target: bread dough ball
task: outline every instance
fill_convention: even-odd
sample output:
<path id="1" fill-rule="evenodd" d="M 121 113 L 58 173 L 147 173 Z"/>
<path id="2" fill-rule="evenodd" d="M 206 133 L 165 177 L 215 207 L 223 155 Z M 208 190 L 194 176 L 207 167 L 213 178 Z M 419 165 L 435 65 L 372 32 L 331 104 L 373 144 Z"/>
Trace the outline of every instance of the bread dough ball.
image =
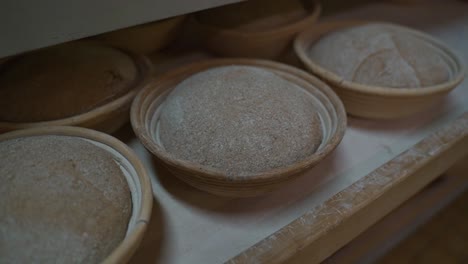
<path id="1" fill-rule="evenodd" d="M 318 148 L 322 141 L 322 125 L 311 95 L 301 87 L 268 70 L 250 66 L 223 66 L 213 68 L 194 74 L 177 85 L 163 104 L 161 111 L 159 130 L 160 141 L 166 150 L 177 158 L 214 169 L 231 176 L 248 176 L 291 165 L 312 155 Z"/>
<path id="2" fill-rule="evenodd" d="M 450 68 L 444 56 L 439 49 L 421 38 L 402 28 L 389 24 L 372 23 L 346 28 L 328 33 L 312 44 L 308 51 L 308 56 L 316 63 L 346 80 L 362 84 L 384 87 L 397 88 L 417 88 L 444 83 L 451 78 Z"/>
<path id="3" fill-rule="evenodd" d="M 65 118 L 84 113 L 111 101 L 127 93 L 135 82 L 138 72 L 134 61 L 126 54 L 118 50 L 91 42 L 74 42 L 40 50 L 14 58 L 4 64 L 0 69 L 0 121 L 15 122 L 29 122 L 50 121 Z"/>
<path id="4" fill-rule="evenodd" d="M 0 142 L 0 257 L 3 263 L 100 263 L 116 248 L 125 237 L 132 210 L 131 194 L 125 176 L 111 154 L 92 143 L 76 137 L 49 135 L 51 136 L 34 136 L 8 140 Z"/>

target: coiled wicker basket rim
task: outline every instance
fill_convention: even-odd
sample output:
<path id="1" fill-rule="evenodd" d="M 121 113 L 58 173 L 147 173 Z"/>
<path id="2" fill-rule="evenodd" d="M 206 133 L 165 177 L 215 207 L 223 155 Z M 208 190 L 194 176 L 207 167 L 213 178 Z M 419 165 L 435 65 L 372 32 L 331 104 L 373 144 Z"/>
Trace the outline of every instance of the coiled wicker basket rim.
<path id="1" fill-rule="evenodd" d="M 129 175 L 135 187 L 135 191 L 131 194 L 132 200 L 132 217 L 125 237 L 121 242 L 102 263 L 126 263 L 131 257 L 138 247 L 146 231 L 151 215 L 153 200 L 153 196 L 151 182 L 144 166 L 136 154 L 125 144 L 119 140 L 105 133 L 85 128 L 66 126 L 51 126 L 47 127 L 38 127 L 13 131 L 0 135 L 0 142 L 17 138 L 31 137 L 36 136 L 52 135 L 76 137 L 106 145 L 117 152 L 128 161 L 136 173 Z M 138 208 L 134 208 L 136 204 Z"/>
<path id="2" fill-rule="evenodd" d="M 184 174 L 191 175 L 191 180 L 196 179 L 221 185 L 225 183 L 227 185 L 239 183 L 246 183 L 259 186 L 284 181 L 295 175 L 316 164 L 334 150 L 343 138 L 346 127 L 346 115 L 343 104 L 329 86 L 315 77 L 297 68 L 276 62 L 256 59 L 212 59 L 183 66 L 161 76 L 157 76 L 136 96 L 131 109 L 131 122 L 135 133 L 145 147 L 164 163 Z M 215 67 L 230 65 L 241 65 L 258 67 L 291 76 L 302 84 L 307 83 L 321 94 L 324 102 L 333 112 L 331 117 L 334 127 L 325 143 L 319 150 L 306 159 L 286 167 L 246 176 L 232 176 L 228 177 L 220 171 L 205 167 L 191 162 L 178 159 L 166 151 L 156 140 L 153 132 L 156 126 L 152 121 L 158 118 L 157 108 L 163 103 L 165 98 L 172 88 L 184 79 L 198 72 Z"/>
<path id="3" fill-rule="evenodd" d="M 123 50 L 105 45 L 93 40 L 82 40 L 79 42 L 90 43 L 97 45 L 105 46 L 111 49 L 115 49 L 129 56 L 135 64 L 138 74 L 132 85 L 130 90 L 128 92 L 113 100 L 90 110 L 86 112 L 59 119 L 36 122 L 12 122 L 0 120 L 0 133 L 21 129 L 46 126 L 80 126 L 83 124 L 95 124 L 97 128 L 100 122 L 105 122 L 104 118 L 112 115 L 129 106 L 139 90 L 143 87 L 149 76 L 152 70 L 152 63 L 145 55 L 136 54 Z M 15 58 L 11 58 L 2 65 L 0 65 L 0 69 L 8 66 L 10 62 L 14 62 Z M 115 132 L 107 128 L 103 128 L 102 131 L 110 133 Z M 92 125 L 87 128 L 95 129 L 95 125 Z"/>
<path id="4" fill-rule="evenodd" d="M 253 37 L 258 38 L 273 38 L 276 36 L 282 36 L 291 32 L 296 32 L 308 26 L 309 25 L 313 25 L 320 15 L 322 10 L 320 2 L 315 0 L 310 0 L 311 6 L 308 10 L 310 12 L 304 17 L 294 22 L 283 25 L 266 30 L 252 31 L 246 31 L 238 29 L 226 28 L 206 23 L 201 22 L 197 14 L 194 15 L 194 19 L 199 26 L 211 32 L 218 32 L 221 34 L 239 38 L 244 38 L 248 40 L 252 39 Z"/>
<path id="5" fill-rule="evenodd" d="M 465 73 L 465 66 L 458 56 L 449 48 L 445 44 L 433 37 L 425 33 L 403 26 L 391 23 L 374 21 L 346 20 L 323 22 L 317 24 L 309 30 L 304 31 L 297 36 L 294 41 L 294 50 L 297 56 L 304 65 L 314 74 L 332 84 L 340 88 L 372 95 L 391 97 L 415 97 L 438 94 L 445 94 L 457 86 L 464 79 Z M 367 85 L 345 80 L 340 76 L 322 67 L 316 63 L 308 56 L 307 52 L 310 46 L 322 36 L 332 31 L 349 27 L 367 24 L 376 23 L 384 25 L 390 25 L 409 33 L 416 37 L 426 41 L 438 49 L 445 56 L 448 61 L 452 75 L 451 79 L 446 82 L 440 84 L 418 88 L 393 88 Z"/>

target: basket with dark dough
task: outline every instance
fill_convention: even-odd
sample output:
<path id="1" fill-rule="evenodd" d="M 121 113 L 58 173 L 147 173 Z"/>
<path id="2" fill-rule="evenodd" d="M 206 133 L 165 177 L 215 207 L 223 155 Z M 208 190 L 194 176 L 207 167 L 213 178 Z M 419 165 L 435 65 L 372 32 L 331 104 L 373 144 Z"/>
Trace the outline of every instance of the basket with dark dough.
<path id="1" fill-rule="evenodd" d="M 0 133 L 18 129 L 42 126 L 58 126 L 67 125 L 87 127 L 109 133 L 114 132 L 129 120 L 129 111 L 131 103 L 138 90 L 142 87 L 148 76 L 151 68 L 151 63 L 143 56 L 135 55 L 92 41 L 78 41 L 52 47 L 13 57 L 0 66 Z"/>
<path id="2" fill-rule="evenodd" d="M 321 6 L 317 1 L 309 0 L 281 0 L 277 1 L 261 0 L 250 0 L 238 3 L 207 10 L 198 13 L 194 15 L 194 27 L 206 48 L 215 53 L 223 56 L 238 57 L 264 58 L 273 59 L 280 57 L 286 52 L 295 35 L 313 25 L 319 17 L 321 10 Z"/>

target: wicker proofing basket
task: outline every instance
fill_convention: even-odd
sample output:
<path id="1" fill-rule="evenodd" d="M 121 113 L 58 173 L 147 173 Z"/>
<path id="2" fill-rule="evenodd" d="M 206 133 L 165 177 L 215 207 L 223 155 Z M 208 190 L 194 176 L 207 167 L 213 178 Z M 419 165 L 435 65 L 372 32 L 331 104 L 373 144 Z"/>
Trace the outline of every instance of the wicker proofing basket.
<path id="1" fill-rule="evenodd" d="M 161 20 L 114 31 L 96 36 L 96 39 L 101 40 L 112 46 L 131 51 L 137 54 L 148 54 L 162 49 L 171 43 L 176 37 L 185 19 L 185 16 L 177 16 L 170 18 Z"/>
<path id="2" fill-rule="evenodd" d="M 126 145 L 117 139 L 109 135 L 96 131 L 88 129 L 76 127 L 59 126 L 53 127 L 40 127 L 15 131 L 0 135 L 0 141 L 18 138 L 42 135 L 53 135 L 77 137 L 84 139 L 94 144 L 111 153 L 125 172 L 131 193 L 132 201 L 132 215 L 128 227 L 126 236 L 116 249 L 102 262 L 104 263 L 126 263 L 130 258 L 138 247 L 142 239 L 147 228 L 151 213 L 153 200 L 151 184 L 150 180 L 143 165 L 134 152 Z"/>
<path id="3" fill-rule="evenodd" d="M 229 29 L 225 29 L 212 25 L 201 23 L 195 14 L 194 19 L 194 26 L 195 30 L 200 36 L 205 47 L 209 50 L 219 55 L 233 57 L 246 57 L 272 59 L 277 58 L 282 55 L 291 43 L 296 34 L 312 26 L 318 19 L 321 12 L 321 7 L 318 1 L 312 1 L 312 6 L 308 15 L 302 19 L 294 23 L 278 27 L 273 28 L 267 31 L 253 32 L 247 32 L 239 30 Z"/>
<path id="4" fill-rule="evenodd" d="M 314 74 L 328 83 L 334 90 L 342 100 L 348 113 L 352 115 L 368 118 L 385 119 L 390 119 L 408 116 L 425 110 L 447 94 L 459 84 L 463 80 L 465 72 L 463 64 L 457 56 L 447 47 L 439 41 L 428 35 L 421 32 L 400 26 L 397 26 L 406 31 L 438 48 L 449 66 L 453 77 L 447 82 L 437 85 L 415 89 L 416 88 L 391 88 L 366 85 L 348 81 L 316 64 L 307 54 L 309 47 L 323 35 L 332 31 L 352 26 L 361 25 L 370 22 L 358 21 L 335 21 L 316 24 L 315 28 L 303 32 L 296 37 L 294 44 L 295 53 L 305 66 L 309 70 Z"/>
<path id="5" fill-rule="evenodd" d="M 137 66 L 138 70 L 138 76 L 133 85 L 133 87 L 129 92 L 114 100 L 84 113 L 69 117 L 55 120 L 38 122 L 10 122 L 0 121 L 0 134 L 6 132 L 21 129 L 46 126 L 77 126 L 89 128 L 101 131 L 107 133 L 113 133 L 129 120 L 129 114 L 131 103 L 138 92 L 148 80 L 152 67 L 150 60 L 144 56 L 141 55 L 129 54 L 132 58 Z M 9 65 L 6 64 L 1 67 L 6 67 Z"/>
<path id="6" fill-rule="evenodd" d="M 334 150 L 341 140 L 344 134 L 346 126 L 346 116 L 343 105 L 337 96 L 327 85 L 316 78 L 296 68 L 275 62 L 252 59 L 215 59 L 192 64 L 176 69 L 154 79 L 138 94 L 133 103 L 131 111 L 131 120 L 134 131 L 146 148 L 156 156 L 157 160 L 169 169 L 178 178 L 199 189 L 221 196 L 242 197 L 256 196 L 269 192 L 291 180 L 301 172 L 315 165 Z M 218 171 L 190 162 L 178 159 L 166 152 L 164 148 L 159 141 L 157 135 L 160 108 L 168 94 L 179 82 L 196 73 L 210 68 L 228 65 L 245 65 L 259 67 L 269 70 L 286 79 L 297 84 L 309 92 L 316 105 L 317 111 L 321 119 L 324 132 L 324 138 L 318 150 L 308 158 L 287 167 L 277 169 L 262 173 L 241 177 L 228 177 Z"/>

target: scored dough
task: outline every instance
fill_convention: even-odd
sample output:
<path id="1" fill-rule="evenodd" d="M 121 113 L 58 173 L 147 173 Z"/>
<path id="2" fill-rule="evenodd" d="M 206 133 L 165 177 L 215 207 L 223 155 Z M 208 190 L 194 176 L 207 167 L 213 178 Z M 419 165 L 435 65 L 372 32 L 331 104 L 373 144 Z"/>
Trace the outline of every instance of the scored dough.
<path id="1" fill-rule="evenodd" d="M 309 57 L 316 63 L 346 80 L 358 83 L 383 87 L 400 88 L 417 88 L 440 84 L 450 79 L 450 68 L 438 48 L 402 28 L 389 24 L 371 23 L 335 31 L 325 35 L 310 46 L 308 53 Z"/>

